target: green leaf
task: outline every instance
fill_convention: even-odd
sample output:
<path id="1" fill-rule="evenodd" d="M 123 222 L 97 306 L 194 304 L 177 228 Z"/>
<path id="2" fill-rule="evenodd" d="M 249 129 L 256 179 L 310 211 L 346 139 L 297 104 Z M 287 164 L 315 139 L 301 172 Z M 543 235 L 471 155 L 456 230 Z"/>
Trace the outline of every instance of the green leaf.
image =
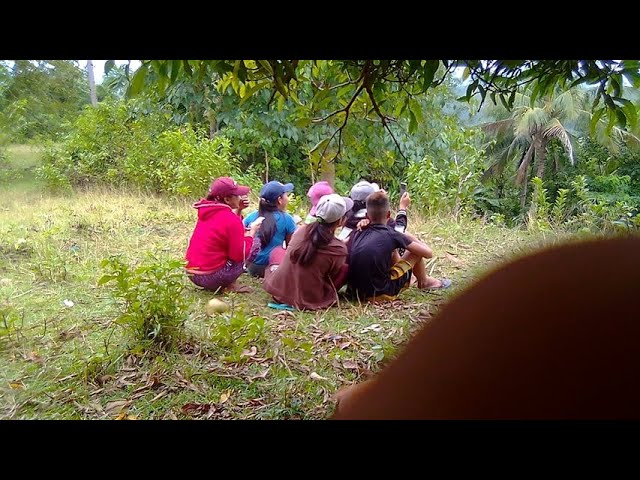
<path id="1" fill-rule="evenodd" d="M 570 84 L 569 89 L 582 84 L 594 80 L 589 76 L 585 76 L 574 81 Z"/>
<path id="2" fill-rule="evenodd" d="M 273 73 L 274 73 L 272 68 L 268 61 L 264 60 L 258 60 L 258 62 L 262 67 L 269 75 L 273 75 Z"/>
<path id="3" fill-rule="evenodd" d="M 516 90 L 514 89 L 511 94 L 509 98 L 508 104 L 510 109 L 512 108 L 514 103 L 516 94 Z"/>
<path id="4" fill-rule="evenodd" d="M 622 128 L 626 127 L 627 122 L 627 118 L 624 113 L 621 109 L 616 109 L 615 112 L 617 122 L 621 127 Z"/>
<path id="5" fill-rule="evenodd" d="M 535 87 L 534 87 L 530 97 L 530 105 L 533 109 L 535 102 L 535 101 L 538 96 L 540 92 L 541 87 L 539 82 L 536 82 L 536 83 Z"/>
<path id="6" fill-rule="evenodd" d="M 172 60 L 171 63 L 171 81 L 173 84 L 176 80 L 180 71 L 181 67 L 181 61 L 179 60 Z"/>
<path id="7" fill-rule="evenodd" d="M 622 110 L 624 113 L 631 128 L 635 128 L 637 121 L 637 112 L 636 108 L 632 102 L 627 99 L 619 97 L 614 97 L 614 101 L 622 105 Z"/>
<path id="8" fill-rule="evenodd" d="M 105 63 L 104 70 L 104 74 L 107 75 L 115 66 L 115 61 L 113 60 L 107 60 Z"/>
<path id="9" fill-rule="evenodd" d="M 116 277 L 117 276 L 109 275 L 104 275 L 98 280 L 97 285 L 100 286 L 106 283 L 115 279 Z"/>
<path id="10" fill-rule="evenodd" d="M 304 128 L 311 124 L 311 118 L 305 117 L 303 118 L 301 118 L 295 121 L 295 124 L 297 127 Z"/>
<path id="11" fill-rule="evenodd" d="M 186 74 L 190 77 L 192 76 L 193 72 L 191 66 L 187 60 L 183 60 L 183 67 Z"/>
<path id="12" fill-rule="evenodd" d="M 350 92 L 354 89 L 353 85 L 347 85 L 338 89 L 337 93 L 336 95 L 338 99 L 344 96 L 345 96 L 346 93 Z"/>
<path id="13" fill-rule="evenodd" d="M 613 114 L 613 110 L 611 109 L 607 109 L 607 114 L 609 118 L 609 121 L 606 128 L 606 134 L 611 136 L 611 132 L 616 122 L 616 115 Z"/>
<path id="14" fill-rule="evenodd" d="M 251 87 L 245 89 L 244 94 L 241 98 L 240 105 L 243 105 L 253 94 L 262 89 L 268 86 L 271 83 L 268 81 L 261 81 L 263 82 L 259 82 Z"/>
<path id="15" fill-rule="evenodd" d="M 474 91 L 478 85 L 478 80 L 476 80 L 470 84 L 467 88 L 466 95 L 465 97 L 467 100 L 470 99 Z"/>
<path id="16" fill-rule="evenodd" d="M 478 89 L 480 93 L 481 97 L 481 101 L 484 101 L 484 99 L 486 95 L 486 91 L 483 85 L 481 84 L 479 84 L 478 87 Z"/>
<path id="17" fill-rule="evenodd" d="M 415 115 L 413 111 L 411 109 L 409 112 L 410 119 L 409 128 L 409 134 L 414 134 L 418 127 L 418 123 Z"/>
<path id="18" fill-rule="evenodd" d="M 423 90 L 427 90 L 431 85 L 436 72 L 440 64 L 439 60 L 427 60 L 424 67 L 423 72 L 423 84 L 422 86 Z"/>
<path id="19" fill-rule="evenodd" d="M 134 96 L 138 94 L 142 91 L 144 84 L 145 78 L 149 67 L 149 63 L 145 63 L 135 72 L 127 93 L 128 96 Z"/>
<path id="20" fill-rule="evenodd" d="M 499 96 L 499 98 L 501 102 L 505 109 L 509 111 L 510 109 L 506 100 L 505 99 L 504 94 L 501 93 Z"/>
<path id="21" fill-rule="evenodd" d="M 615 97 L 619 97 L 620 95 L 621 87 L 619 82 L 617 78 L 615 77 L 611 77 L 610 82 L 612 89 L 612 96 Z"/>
<path id="22" fill-rule="evenodd" d="M 329 142 L 330 140 L 329 138 L 325 138 L 319 142 L 310 150 L 309 154 L 311 154 L 317 151 L 322 148 L 323 150 Z"/>
<path id="23" fill-rule="evenodd" d="M 590 121 L 590 129 L 592 134 L 595 133 L 597 124 L 604 112 L 604 108 L 601 108 L 594 112 Z"/>

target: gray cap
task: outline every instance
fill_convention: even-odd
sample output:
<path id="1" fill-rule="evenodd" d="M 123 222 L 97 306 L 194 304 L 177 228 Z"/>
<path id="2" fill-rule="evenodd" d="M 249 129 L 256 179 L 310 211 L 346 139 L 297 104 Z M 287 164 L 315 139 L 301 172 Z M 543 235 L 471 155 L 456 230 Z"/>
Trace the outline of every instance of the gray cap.
<path id="1" fill-rule="evenodd" d="M 360 181 L 352 187 L 350 194 L 351 198 L 356 201 L 365 201 L 368 196 L 372 193 L 379 191 L 380 187 L 375 183 L 371 183 L 367 181 Z"/>
<path id="2" fill-rule="evenodd" d="M 353 206 L 353 202 L 350 198 L 341 196 L 337 194 L 329 194 L 331 195 L 326 195 L 320 198 L 316 207 L 315 216 L 327 223 L 334 223 L 345 215 Z"/>

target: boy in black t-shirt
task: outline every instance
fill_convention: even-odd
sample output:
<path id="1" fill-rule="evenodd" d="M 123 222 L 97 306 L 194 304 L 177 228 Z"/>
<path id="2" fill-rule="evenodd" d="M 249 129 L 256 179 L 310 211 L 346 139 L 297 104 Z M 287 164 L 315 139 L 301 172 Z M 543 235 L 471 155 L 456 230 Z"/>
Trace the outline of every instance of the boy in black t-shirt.
<path id="1" fill-rule="evenodd" d="M 425 289 L 448 288 L 452 283 L 447 279 L 436 279 L 428 276 L 423 258 L 430 258 L 433 254 L 429 247 L 412 235 L 400 233 L 390 227 L 386 223 L 390 215 L 389 199 L 384 191 L 378 191 L 368 196 L 366 201 L 367 215 L 370 222 L 363 230 L 354 232 L 352 236 L 349 257 L 348 287 L 351 294 L 362 300 L 378 301 L 394 299 L 398 294 L 409 286 L 412 274 L 416 275 L 418 288 Z M 407 250 L 401 258 L 396 251 L 399 247 Z"/>

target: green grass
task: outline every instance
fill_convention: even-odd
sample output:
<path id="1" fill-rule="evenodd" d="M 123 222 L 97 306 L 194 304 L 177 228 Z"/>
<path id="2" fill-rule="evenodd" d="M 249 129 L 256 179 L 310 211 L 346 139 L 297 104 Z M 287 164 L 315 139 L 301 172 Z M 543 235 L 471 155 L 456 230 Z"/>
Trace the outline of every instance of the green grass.
<path id="1" fill-rule="evenodd" d="M 536 244 L 552 242 L 556 239 L 467 220 L 456 222 L 446 218 L 410 219 L 410 229 L 430 244 L 436 254 L 427 267 L 432 275 L 452 277 L 455 286 L 447 291 L 426 293 L 410 288 L 399 300 L 387 305 L 357 305 L 342 301 L 338 307 L 313 313 L 275 311 L 265 307 L 269 299 L 257 280 L 243 275 L 241 281 L 254 287 L 254 294 L 221 296 L 231 305 L 231 312 L 208 318 L 204 307 L 213 294 L 199 290 L 185 279 L 185 292 L 189 305 L 184 339 L 169 353 L 156 348 L 141 349 L 133 335 L 113 322 L 121 312 L 110 285 L 96 285 L 103 272 L 99 262 L 110 255 L 119 254 L 132 265 L 145 261 L 149 253 L 161 258 L 182 258 L 196 218 L 190 201 L 157 197 L 129 191 L 94 189 L 63 196 L 48 194 L 29 173 L 38 163 L 38 150 L 14 145 L 9 150 L 9 164 L 22 175 L 18 179 L 1 185 L 0 208 L 0 321 L 0 333 L 0 361 L 0 418 L 92 419 L 111 418 L 165 419 L 178 418 L 325 419 L 333 409 L 331 397 L 339 387 L 370 377 L 391 359 L 414 330 L 432 317 L 444 301 L 495 264 L 526 251 Z M 238 319 L 241 327 L 229 327 L 231 318 Z M 248 326 L 262 323 L 262 327 L 248 333 Z M 73 301 L 73 307 L 65 306 L 64 300 Z"/>

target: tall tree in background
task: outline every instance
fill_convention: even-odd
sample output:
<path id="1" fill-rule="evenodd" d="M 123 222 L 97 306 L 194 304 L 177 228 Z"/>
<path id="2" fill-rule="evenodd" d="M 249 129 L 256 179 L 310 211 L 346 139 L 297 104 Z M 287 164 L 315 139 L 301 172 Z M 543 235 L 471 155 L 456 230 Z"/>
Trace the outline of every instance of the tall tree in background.
<path id="1" fill-rule="evenodd" d="M 87 67 L 86 65 L 87 70 L 88 80 L 90 95 L 90 99 L 93 106 L 97 106 L 97 98 L 95 81 L 94 76 L 94 69 L 92 60 L 87 60 Z"/>
<path id="2" fill-rule="evenodd" d="M 10 141 L 20 142 L 40 138 L 46 139 L 53 138 L 67 130 L 69 122 L 75 119 L 85 105 L 89 104 L 89 91 L 85 72 L 79 66 L 77 61 L 61 60 L 17 60 L 13 61 L 1 61 L 4 73 L 2 81 L 3 85 L 0 89 L 0 125 Z"/>

